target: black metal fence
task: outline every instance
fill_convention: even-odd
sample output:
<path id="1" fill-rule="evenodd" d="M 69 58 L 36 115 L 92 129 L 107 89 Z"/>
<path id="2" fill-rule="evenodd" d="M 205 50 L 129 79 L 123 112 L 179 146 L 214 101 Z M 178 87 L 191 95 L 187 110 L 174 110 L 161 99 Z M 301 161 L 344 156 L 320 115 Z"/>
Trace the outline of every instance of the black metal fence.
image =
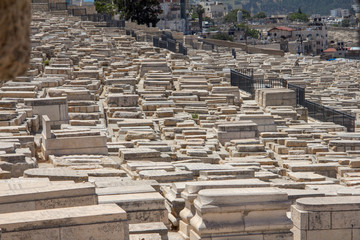
<path id="1" fill-rule="evenodd" d="M 49 10 L 52 11 L 61 11 L 68 10 L 68 4 L 66 3 L 49 3 Z"/>
<path id="2" fill-rule="evenodd" d="M 289 83 L 284 79 L 278 78 L 263 80 L 265 79 L 254 79 L 253 69 L 242 69 L 238 71 L 231 70 L 230 77 L 231 85 L 236 86 L 240 89 L 248 93 L 253 97 L 255 96 L 255 90 L 263 88 L 286 88 L 294 90 L 296 93 L 296 104 L 308 108 L 308 115 L 313 118 L 325 122 L 333 122 L 340 125 L 345 126 L 349 132 L 355 132 L 355 121 L 356 117 L 350 114 L 342 112 L 336 110 L 311 101 L 305 99 L 305 89 L 301 87 Z"/>
<path id="3" fill-rule="evenodd" d="M 179 53 L 182 53 L 183 55 L 187 55 L 187 48 L 183 46 L 183 45 L 180 41 L 179 44 Z"/>
<path id="4" fill-rule="evenodd" d="M 296 101 L 297 105 L 299 105 L 304 106 L 305 100 L 305 89 L 301 87 L 291 84 L 287 83 L 287 88 L 295 91 L 296 93 Z"/>
<path id="5" fill-rule="evenodd" d="M 168 42 L 167 41 L 159 40 L 159 47 L 162 48 L 167 49 L 168 47 Z"/>
<path id="6" fill-rule="evenodd" d="M 181 42 L 177 42 L 172 36 L 170 32 L 166 32 L 164 31 L 161 35 L 160 37 L 156 36 L 153 36 L 152 43 L 153 41 L 153 46 L 156 47 L 167 49 L 175 53 L 180 53 L 184 55 L 187 55 L 187 49 Z"/>
<path id="7" fill-rule="evenodd" d="M 39 3 L 42 4 L 48 4 L 49 0 L 31 0 L 32 3 L 39 4 Z"/>
<path id="8" fill-rule="evenodd" d="M 159 47 L 159 38 L 156 36 L 154 36 L 153 39 L 153 46 L 155 47 Z"/>
<path id="9" fill-rule="evenodd" d="M 279 78 L 273 78 L 267 79 L 259 78 L 255 78 L 253 79 L 254 85 L 254 89 L 271 88 L 282 88 L 286 87 L 287 82 L 286 81 L 286 80 Z"/>
<path id="10" fill-rule="evenodd" d="M 255 95 L 255 91 L 253 77 L 253 71 L 250 69 L 243 69 L 238 72 L 238 71 L 231 70 L 231 85 L 234 86 L 238 86 L 238 88 L 252 95 L 253 96 Z"/>
<path id="11" fill-rule="evenodd" d="M 282 88 L 287 86 L 287 81 L 283 79 L 277 78 L 266 79 L 258 78 L 254 78 L 253 71 L 252 69 L 242 69 L 238 71 L 231 70 L 231 85 L 233 86 L 237 86 L 242 90 L 250 94 L 254 97 L 255 95 L 255 90 L 257 89 L 268 88 Z"/>
<path id="12" fill-rule="evenodd" d="M 345 126 L 349 132 L 354 132 L 355 130 L 355 116 L 342 112 L 336 110 L 319 104 L 311 101 L 305 100 L 303 106 L 307 108 L 308 110 L 308 115 L 313 118 L 324 122 L 333 122 L 340 125 Z"/>
<path id="13" fill-rule="evenodd" d="M 176 53 L 177 51 L 177 44 L 176 40 L 172 39 L 169 39 L 167 40 L 168 44 L 168 50 L 173 52 Z"/>

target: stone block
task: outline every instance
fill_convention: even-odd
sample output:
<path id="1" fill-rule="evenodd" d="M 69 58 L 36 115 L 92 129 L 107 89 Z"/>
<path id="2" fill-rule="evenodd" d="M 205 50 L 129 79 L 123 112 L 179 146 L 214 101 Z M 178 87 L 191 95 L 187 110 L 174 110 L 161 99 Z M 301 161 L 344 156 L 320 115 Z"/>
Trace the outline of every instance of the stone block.
<path id="1" fill-rule="evenodd" d="M 2 239 L 57 239 L 61 240 L 70 239 L 108 239 L 108 240 L 121 238 L 122 239 L 128 239 L 128 227 L 127 223 L 126 212 L 113 203 L 106 205 L 97 205 L 77 207 L 23 212 L 9 213 L 0 214 L 0 224 L 2 231 Z"/>

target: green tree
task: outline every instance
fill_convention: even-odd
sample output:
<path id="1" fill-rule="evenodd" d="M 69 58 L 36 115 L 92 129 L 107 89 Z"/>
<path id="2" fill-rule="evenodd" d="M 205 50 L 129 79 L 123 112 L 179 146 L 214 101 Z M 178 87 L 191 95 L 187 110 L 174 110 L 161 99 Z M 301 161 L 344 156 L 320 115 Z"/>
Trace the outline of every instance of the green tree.
<path id="1" fill-rule="evenodd" d="M 260 32 L 258 30 L 250 28 L 249 26 L 243 23 L 239 23 L 241 24 L 237 24 L 236 27 L 239 29 L 243 29 L 245 32 L 246 36 L 249 36 L 255 39 L 258 39 L 259 37 Z"/>
<path id="2" fill-rule="evenodd" d="M 97 0 L 94 2 L 96 10 L 99 13 L 105 14 L 109 14 L 114 15 L 116 11 L 116 8 L 114 4 L 110 3 L 106 0 Z"/>
<path id="3" fill-rule="evenodd" d="M 149 27 L 151 23 L 153 27 L 159 22 L 158 15 L 162 13 L 162 9 L 158 0 L 115 0 L 116 4 L 118 8 L 125 20 L 129 20 L 137 22 L 139 24 L 145 24 Z"/>
<path id="4" fill-rule="evenodd" d="M 198 18 L 198 15 L 194 9 L 192 9 L 191 16 L 192 20 L 194 20 Z"/>
<path id="5" fill-rule="evenodd" d="M 266 13 L 262 11 L 260 12 L 259 12 L 252 17 L 255 19 L 262 19 L 267 17 Z"/>
<path id="6" fill-rule="evenodd" d="M 211 18 L 209 17 L 205 17 L 204 20 L 208 22 L 210 23 L 208 24 L 215 25 L 215 21 Z"/>
<path id="7" fill-rule="evenodd" d="M 220 32 L 210 37 L 213 39 L 228 41 L 234 41 L 234 38 L 225 33 L 220 33 Z"/>
<path id="8" fill-rule="evenodd" d="M 212 26 L 208 28 L 208 31 L 218 31 L 219 29 L 219 28 L 215 26 Z"/>
<path id="9" fill-rule="evenodd" d="M 348 19 L 344 19 L 343 21 L 342 19 L 341 26 L 344 27 L 350 27 L 350 20 Z"/>
<path id="10" fill-rule="evenodd" d="M 203 28 L 202 29 L 203 15 L 205 12 L 204 8 L 200 5 L 197 5 L 197 6 L 195 10 L 196 14 L 197 12 L 199 25 L 201 32 Z"/>
<path id="11" fill-rule="evenodd" d="M 292 13 L 287 16 L 288 19 L 292 21 L 308 22 L 309 20 L 308 15 L 304 13 L 303 14 L 300 8 L 299 8 L 298 12 Z"/>
<path id="12" fill-rule="evenodd" d="M 250 20 L 251 18 L 250 12 L 244 9 L 233 9 L 235 10 L 231 10 L 224 18 L 224 22 L 230 23 L 234 23 L 237 22 L 237 12 L 240 10 L 242 12 L 242 16 L 243 20 Z"/>

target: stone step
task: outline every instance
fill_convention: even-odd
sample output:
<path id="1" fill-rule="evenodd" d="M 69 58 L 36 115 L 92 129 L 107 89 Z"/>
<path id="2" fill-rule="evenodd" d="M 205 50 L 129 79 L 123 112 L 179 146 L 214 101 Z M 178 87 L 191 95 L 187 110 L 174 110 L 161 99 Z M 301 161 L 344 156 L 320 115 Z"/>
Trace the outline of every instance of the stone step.
<path id="1" fill-rule="evenodd" d="M 154 234 L 156 233 L 160 235 L 161 236 L 161 240 L 168 240 L 168 230 L 164 223 L 162 222 L 152 222 L 150 223 L 143 223 L 133 224 L 129 224 L 129 234 L 131 235 L 135 234 L 137 235 Z"/>

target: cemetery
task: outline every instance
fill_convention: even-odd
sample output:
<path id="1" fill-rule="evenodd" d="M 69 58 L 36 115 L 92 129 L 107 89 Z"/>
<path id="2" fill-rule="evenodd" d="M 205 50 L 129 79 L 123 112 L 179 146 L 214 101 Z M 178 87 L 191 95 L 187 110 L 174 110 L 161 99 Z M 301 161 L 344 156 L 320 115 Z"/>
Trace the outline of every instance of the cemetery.
<path id="1" fill-rule="evenodd" d="M 42 239 L 201 240 L 348 240 L 356 240 L 360 238 L 359 211 L 360 179 L 360 122 L 359 61 L 325 61 L 317 57 L 280 54 L 259 49 L 251 53 L 235 46 L 211 46 L 193 37 L 176 33 L 170 35 L 155 28 L 138 25 L 132 22 L 94 21 L 71 11 L 45 7 L 43 3 L 33 2 L 30 32 L 30 60 L 25 72 L 11 76 L 0 71 L 0 91 L 0 240 Z"/>

